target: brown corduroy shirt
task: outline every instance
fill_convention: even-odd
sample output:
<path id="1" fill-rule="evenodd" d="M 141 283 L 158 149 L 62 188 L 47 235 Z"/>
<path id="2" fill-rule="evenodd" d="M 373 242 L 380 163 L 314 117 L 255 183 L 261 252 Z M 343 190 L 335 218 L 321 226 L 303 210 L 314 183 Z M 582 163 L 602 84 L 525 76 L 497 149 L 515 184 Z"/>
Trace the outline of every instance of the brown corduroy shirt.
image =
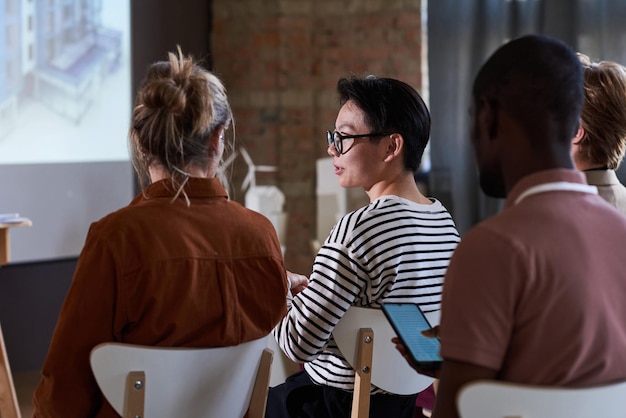
<path id="1" fill-rule="evenodd" d="M 182 194 L 172 202 L 174 193 L 167 180 L 154 183 L 125 207 L 92 224 L 78 262 L 72 283 L 63 305 L 42 372 L 42 378 L 34 394 L 35 418 L 119 417 L 103 398 L 90 370 L 89 357 L 91 349 L 99 343 L 111 341 L 157 346 L 206 347 L 234 345 L 266 336 L 286 313 L 287 280 L 279 242 L 272 224 L 263 216 L 229 200 L 219 180 L 191 178 L 184 190 L 190 201 L 189 207 Z"/>

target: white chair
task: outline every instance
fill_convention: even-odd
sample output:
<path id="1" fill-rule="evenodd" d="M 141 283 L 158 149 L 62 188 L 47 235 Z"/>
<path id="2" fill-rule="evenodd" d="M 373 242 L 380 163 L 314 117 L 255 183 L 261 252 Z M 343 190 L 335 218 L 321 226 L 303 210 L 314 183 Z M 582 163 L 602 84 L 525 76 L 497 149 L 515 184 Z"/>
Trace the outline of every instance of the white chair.
<path id="1" fill-rule="evenodd" d="M 260 339 L 234 346 L 213 348 L 178 348 L 143 346 L 115 343 L 104 343 L 97 346 L 91 352 L 91 367 L 97 382 L 105 397 L 121 417 L 136 418 L 169 418 L 173 417 L 216 418 L 242 418 L 248 410 L 248 418 L 264 418 L 273 352 L 267 348 L 267 336 Z"/>
<path id="2" fill-rule="evenodd" d="M 355 370 L 355 384 L 352 408 L 352 418 L 369 417 L 370 383 L 390 393 L 402 395 L 415 394 L 427 388 L 435 379 L 421 375 L 411 368 L 405 359 L 396 349 L 391 340 L 396 334 L 381 310 L 351 306 L 334 329 L 333 335 L 338 347 L 348 362 Z"/>
<path id="3" fill-rule="evenodd" d="M 465 418 L 587 418 L 591 417 L 614 418 L 624 418 L 626 414 L 626 382 L 586 388 L 543 387 L 492 381 L 476 381 L 463 386 L 459 393 L 457 401 L 460 417 Z"/>

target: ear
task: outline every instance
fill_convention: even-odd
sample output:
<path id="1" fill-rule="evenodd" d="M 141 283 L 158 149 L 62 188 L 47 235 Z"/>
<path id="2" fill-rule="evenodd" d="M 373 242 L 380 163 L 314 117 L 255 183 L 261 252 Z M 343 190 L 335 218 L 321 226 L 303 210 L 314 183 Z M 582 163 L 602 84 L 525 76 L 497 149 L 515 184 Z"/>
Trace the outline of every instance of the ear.
<path id="1" fill-rule="evenodd" d="M 396 158 L 401 157 L 404 144 L 404 140 L 401 134 L 395 133 L 390 135 L 387 141 L 386 153 L 384 160 L 386 162 L 390 162 Z"/>
<path id="2" fill-rule="evenodd" d="M 572 144 L 577 146 L 584 137 L 586 133 L 582 125 L 582 122 L 579 122 L 579 125 L 576 133 L 573 139 L 572 140 Z"/>
<path id="3" fill-rule="evenodd" d="M 217 127 L 213 132 L 210 139 L 209 147 L 209 151 L 210 155 L 218 155 L 221 159 L 221 154 L 223 151 L 223 147 L 224 137 L 225 131 L 223 127 Z"/>
<path id="4" fill-rule="evenodd" d="M 484 132 L 488 132 L 489 139 L 493 139 L 497 136 L 498 130 L 498 104 L 496 100 L 482 96 L 479 101 L 479 107 L 478 120 L 482 125 Z"/>

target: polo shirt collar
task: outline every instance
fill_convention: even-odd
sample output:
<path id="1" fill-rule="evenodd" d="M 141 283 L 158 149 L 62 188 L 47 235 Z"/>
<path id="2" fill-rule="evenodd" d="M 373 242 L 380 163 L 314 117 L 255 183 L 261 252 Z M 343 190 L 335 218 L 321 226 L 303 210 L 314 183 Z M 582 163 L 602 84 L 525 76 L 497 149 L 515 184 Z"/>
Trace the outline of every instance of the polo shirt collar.
<path id="1" fill-rule="evenodd" d="M 528 189 L 541 184 L 557 182 L 569 182 L 573 183 L 588 184 L 583 173 L 577 170 L 571 169 L 552 169 L 537 172 L 524 177 L 517 182 L 509 193 L 504 204 L 504 208 L 513 206 L 518 197 Z"/>

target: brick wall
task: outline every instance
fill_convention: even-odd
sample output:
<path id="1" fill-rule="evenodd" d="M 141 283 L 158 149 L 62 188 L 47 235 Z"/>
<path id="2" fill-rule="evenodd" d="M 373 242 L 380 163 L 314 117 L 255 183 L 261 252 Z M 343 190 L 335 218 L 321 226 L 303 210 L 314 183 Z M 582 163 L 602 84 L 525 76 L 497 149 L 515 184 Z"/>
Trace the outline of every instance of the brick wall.
<path id="1" fill-rule="evenodd" d="M 276 184 L 286 196 L 285 208 L 289 217 L 286 241 L 286 264 L 288 269 L 305 274 L 310 272 L 313 259 L 311 241 L 316 234 L 315 159 L 326 156 L 325 130 L 333 127 L 338 108 L 335 87 L 338 78 L 342 76 L 372 74 L 402 79 L 422 91 L 422 29 L 420 0 L 213 0 L 212 59 L 214 72 L 225 82 L 235 116 L 237 145 L 244 145 L 257 165 L 273 165 L 278 167 L 277 172 L 259 174 L 256 184 Z M 243 193 L 238 189 L 247 170 L 242 159 L 237 158 L 231 175 L 233 185 L 232 198 L 243 203 Z M 367 202 L 363 190 L 350 190 L 351 208 Z"/>

